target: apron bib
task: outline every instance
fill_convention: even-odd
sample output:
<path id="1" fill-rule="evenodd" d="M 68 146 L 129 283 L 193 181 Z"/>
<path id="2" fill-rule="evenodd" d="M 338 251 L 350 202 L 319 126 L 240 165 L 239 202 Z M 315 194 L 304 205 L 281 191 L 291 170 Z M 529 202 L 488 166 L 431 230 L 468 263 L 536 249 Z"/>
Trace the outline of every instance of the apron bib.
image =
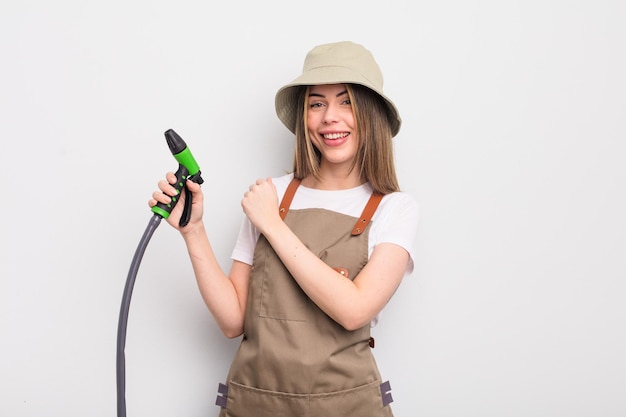
<path id="1" fill-rule="evenodd" d="M 354 331 L 347 331 L 328 316 L 312 302 L 289 273 L 266 239 L 261 234 L 255 249 L 242 341 L 229 371 L 226 385 L 221 385 L 217 404 L 223 406 L 219 417 L 393 417 L 388 404 L 391 400 L 389 383 L 382 384 L 375 360 L 371 352 L 369 324 Z M 367 263 L 369 222 L 382 196 L 374 194 L 360 219 L 324 209 L 287 210 L 299 182 L 295 179 L 289 187 L 281 204 L 281 216 L 289 227 L 309 249 L 327 264 L 352 280 Z"/>

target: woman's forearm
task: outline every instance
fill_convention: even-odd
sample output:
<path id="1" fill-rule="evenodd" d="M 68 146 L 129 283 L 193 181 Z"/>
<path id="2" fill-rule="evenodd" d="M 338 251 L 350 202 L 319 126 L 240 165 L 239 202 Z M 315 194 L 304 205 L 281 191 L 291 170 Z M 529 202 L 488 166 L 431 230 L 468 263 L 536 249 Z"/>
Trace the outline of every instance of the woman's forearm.
<path id="1" fill-rule="evenodd" d="M 309 250 L 287 226 L 281 221 L 264 234 L 287 268 L 303 290 L 317 306 L 346 329 L 353 330 L 361 327 L 371 321 L 387 302 L 401 281 L 408 257 L 404 250 L 394 245 L 381 248 L 396 265 L 389 263 L 381 256 L 376 256 L 372 265 L 368 264 L 354 280 L 348 279 L 330 267 Z"/>
<path id="2" fill-rule="evenodd" d="M 203 299 L 223 333 L 228 337 L 237 337 L 243 332 L 243 324 L 245 313 L 245 301 L 247 294 L 247 288 L 241 288 L 247 280 L 245 264 L 234 266 L 230 273 L 236 277 L 226 275 L 217 261 L 205 230 L 203 226 L 197 226 L 190 232 L 183 234 L 198 286 Z"/>

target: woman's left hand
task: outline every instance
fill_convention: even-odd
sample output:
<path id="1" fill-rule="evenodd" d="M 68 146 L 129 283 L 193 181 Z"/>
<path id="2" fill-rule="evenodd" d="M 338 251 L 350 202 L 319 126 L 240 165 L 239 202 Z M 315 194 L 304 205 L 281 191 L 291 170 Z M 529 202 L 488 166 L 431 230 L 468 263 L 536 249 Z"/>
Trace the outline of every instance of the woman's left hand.
<path id="1" fill-rule="evenodd" d="M 276 189 L 270 177 L 266 179 L 259 179 L 249 187 L 249 191 L 244 194 L 241 204 L 245 214 L 256 228 L 263 234 L 273 226 L 277 222 L 281 222 L 278 209 L 279 203 Z"/>

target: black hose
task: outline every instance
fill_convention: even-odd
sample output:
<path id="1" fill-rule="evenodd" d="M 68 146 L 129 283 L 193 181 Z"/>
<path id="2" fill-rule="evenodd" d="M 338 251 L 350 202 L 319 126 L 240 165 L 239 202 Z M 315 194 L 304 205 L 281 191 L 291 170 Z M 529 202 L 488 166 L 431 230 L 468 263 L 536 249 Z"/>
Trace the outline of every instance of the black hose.
<path id="1" fill-rule="evenodd" d="M 139 243 L 133 258 L 128 274 L 125 286 L 121 305 L 118 325 L 117 342 L 117 362 L 116 366 L 117 374 L 117 417 L 126 417 L 125 384 L 125 353 L 124 355 L 129 308 L 134 284 L 143 255 L 150 239 L 162 219 L 160 215 L 155 214 L 151 219 Z"/>

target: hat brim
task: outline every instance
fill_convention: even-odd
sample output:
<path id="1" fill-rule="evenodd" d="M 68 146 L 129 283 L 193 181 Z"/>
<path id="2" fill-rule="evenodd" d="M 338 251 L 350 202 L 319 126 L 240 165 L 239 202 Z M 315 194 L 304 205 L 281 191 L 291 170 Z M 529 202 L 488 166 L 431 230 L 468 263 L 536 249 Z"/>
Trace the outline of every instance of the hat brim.
<path id="1" fill-rule="evenodd" d="M 352 69 L 339 66 L 325 66 L 309 70 L 288 84 L 278 90 L 275 97 L 275 105 L 277 116 L 286 127 L 293 133 L 295 133 L 297 97 L 298 91 L 301 86 L 332 84 L 358 84 L 366 87 L 372 90 L 382 98 L 388 107 L 390 124 L 392 136 L 396 136 L 399 131 L 402 122 L 398 111 L 393 102 L 378 89 L 366 78 Z"/>

